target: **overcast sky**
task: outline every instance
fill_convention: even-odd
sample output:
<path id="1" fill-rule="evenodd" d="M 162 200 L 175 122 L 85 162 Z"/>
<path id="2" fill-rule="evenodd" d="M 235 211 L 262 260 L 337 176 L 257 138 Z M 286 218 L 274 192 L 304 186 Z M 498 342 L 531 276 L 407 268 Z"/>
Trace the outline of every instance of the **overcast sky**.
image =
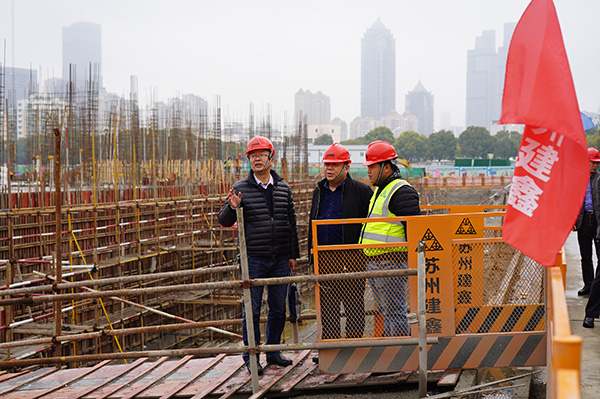
<path id="1" fill-rule="evenodd" d="M 517 22 L 528 4 L 529 0 L 390 0 L 386 1 L 322 0 L 232 0 L 226 1 L 134 0 L 0 0 L 0 39 L 6 43 L 6 65 L 40 70 L 42 81 L 50 76 L 61 77 L 62 47 L 62 27 L 81 21 L 102 24 L 102 56 L 104 85 L 108 91 L 120 94 L 128 93 L 130 76 L 137 75 L 141 101 L 155 94 L 160 100 L 190 92 L 199 95 L 211 102 L 219 94 L 224 111 L 231 116 L 245 117 L 251 101 L 258 115 L 270 106 L 275 122 L 287 111 L 293 114 L 294 94 L 300 88 L 323 92 L 330 97 L 332 117 L 340 117 L 349 123 L 360 113 L 360 62 L 361 38 L 378 17 L 391 31 L 396 41 L 396 108 L 401 113 L 404 109 L 404 96 L 420 81 L 434 96 L 436 130 L 443 112 L 450 112 L 452 125 L 463 126 L 465 118 L 466 54 L 483 30 L 496 30 L 496 46 L 502 45 L 504 22 Z M 554 0 L 557 11 L 581 109 L 590 112 L 598 112 L 600 105 L 600 0 Z"/>

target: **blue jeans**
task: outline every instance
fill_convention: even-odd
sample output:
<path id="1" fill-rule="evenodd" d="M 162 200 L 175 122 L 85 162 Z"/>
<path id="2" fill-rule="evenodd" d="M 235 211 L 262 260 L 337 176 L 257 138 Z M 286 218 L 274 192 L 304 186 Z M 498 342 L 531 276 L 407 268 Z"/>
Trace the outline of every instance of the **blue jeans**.
<path id="1" fill-rule="evenodd" d="M 282 334 L 284 329 L 286 316 L 286 302 L 287 284 L 280 285 L 271 285 L 267 286 L 267 298 L 268 312 L 266 328 L 266 344 L 280 344 Z M 271 257 L 252 257 L 248 256 L 248 266 L 250 279 L 277 277 L 287 277 L 289 274 L 289 256 Z M 260 345 L 260 317 L 263 292 L 265 286 L 255 286 L 250 288 L 252 307 L 255 341 L 257 346 Z M 247 347 L 248 341 L 245 313 L 245 308 L 243 305 L 243 319 L 242 323 L 243 335 L 243 342 Z M 268 352 L 267 359 L 272 356 L 280 352 Z M 248 353 L 242 355 L 245 362 L 249 360 Z"/>
<path id="2" fill-rule="evenodd" d="M 407 277 L 395 276 L 396 277 L 374 278 L 369 278 L 368 280 L 372 290 L 377 308 L 380 314 L 384 315 L 384 332 L 383 336 L 388 337 L 406 336 L 410 334 L 410 330 L 407 320 Z M 403 269 L 408 267 L 407 262 L 402 262 L 388 260 L 384 261 L 367 261 L 367 271 Z"/>

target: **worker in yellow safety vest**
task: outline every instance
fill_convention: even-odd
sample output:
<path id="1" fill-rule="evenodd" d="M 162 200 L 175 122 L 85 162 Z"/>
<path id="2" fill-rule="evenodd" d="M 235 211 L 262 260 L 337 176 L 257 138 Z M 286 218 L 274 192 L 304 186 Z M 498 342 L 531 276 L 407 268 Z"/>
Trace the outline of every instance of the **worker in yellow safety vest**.
<path id="1" fill-rule="evenodd" d="M 375 218 L 420 215 L 418 192 L 403 178 L 395 162 L 398 157 L 394 148 L 391 144 L 383 141 L 376 141 L 369 144 L 365 155 L 366 161 L 362 164 L 368 167 L 368 174 L 371 184 L 376 188 L 370 201 L 368 218 Z M 384 329 L 383 336 L 390 337 L 410 335 L 410 331 L 407 320 L 407 284 L 406 277 L 388 277 L 384 278 L 370 278 L 368 281 L 373 293 L 377 309 L 384 318 Z M 361 234 L 361 243 L 365 244 L 380 243 L 399 243 L 406 242 L 406 222 L 372 222 L 364 223 Z M 381 248 L 367 248 L 363 250 L 367 258 L 367 270 L 388 270 L 408 267 L 407 251 L 406 246 Z"/>

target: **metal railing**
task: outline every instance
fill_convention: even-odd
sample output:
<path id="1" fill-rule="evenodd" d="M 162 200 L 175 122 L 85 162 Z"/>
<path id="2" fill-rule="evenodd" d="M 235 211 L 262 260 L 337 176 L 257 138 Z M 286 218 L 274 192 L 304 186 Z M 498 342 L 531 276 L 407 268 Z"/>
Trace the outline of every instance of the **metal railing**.
<path id="1" fill-rule="evenodd" d="M 570 322 L 565 293 L 565 273 L 566 263 L 564 250 L 557 257 L 555 266 L 546 268 L 546 277 L 548 281 L 547 300 L 548 313 L 547 324 L 548 338 L 547 361 L 548 372 L 547 397 L 551 399 L 581 399 L 581 353 L 582 337 L 571 334 Z"/>

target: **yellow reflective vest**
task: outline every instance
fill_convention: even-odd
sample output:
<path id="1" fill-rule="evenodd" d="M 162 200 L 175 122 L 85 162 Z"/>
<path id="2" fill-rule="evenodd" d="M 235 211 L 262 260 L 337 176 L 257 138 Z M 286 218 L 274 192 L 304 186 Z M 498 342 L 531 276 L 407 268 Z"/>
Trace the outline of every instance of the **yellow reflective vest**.
<path id="1" fill-rule="evenodd" d="M 364 244 L 383 243 L 395 243 L 406 242 L 406 234 L 404 225 L 399 222 L 374 222 L 364 223 L 360 242 Z M 389 202 L 394 193 L 401 187 L 410 184 L 406 181 L 401 179 L 396 179 L 392 181 L 377 195 L 377 189 L 372 195 L 369 206 L 370 211 L 368 218 L 389 217 L 395 217 L 396 215 L 389 211 Z M 384 253 L 400 251 L 407 251 L 406 246 L 400 247 L 376 248 L 363 248 L 365 255 L 370 256 L 380 255 Z"/>

